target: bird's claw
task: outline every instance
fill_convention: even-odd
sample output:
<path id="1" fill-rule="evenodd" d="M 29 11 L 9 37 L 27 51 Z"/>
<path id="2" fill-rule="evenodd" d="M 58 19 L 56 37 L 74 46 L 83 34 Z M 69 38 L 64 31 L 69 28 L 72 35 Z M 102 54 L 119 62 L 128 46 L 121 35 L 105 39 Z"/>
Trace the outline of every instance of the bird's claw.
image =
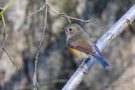
<path id="1" fill-rule="evenodd" d="M 86 75 L 88 73 L 88 69 L 87 65 L 83 64 L 79 65 L 79 66 Z"/>

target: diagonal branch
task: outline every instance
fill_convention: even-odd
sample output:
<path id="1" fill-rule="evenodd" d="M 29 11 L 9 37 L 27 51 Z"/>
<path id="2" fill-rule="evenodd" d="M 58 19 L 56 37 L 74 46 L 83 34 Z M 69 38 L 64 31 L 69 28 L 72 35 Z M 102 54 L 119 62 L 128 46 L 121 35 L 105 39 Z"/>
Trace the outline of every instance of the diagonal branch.
<path id="1" fill-rule="evenodd" d="M 4 7 L 2 13 L 3 14 L 8 8 L 12 3 L 14 0 L 9 0 L 9 1 Z"/>
<path id="2" fill-rule="evenodd" d="M 115 38 L 121 34 L 121 32 L 122 32 L 132 23 L 135 18 L 135 5 L 134 5 L 127 11 L 128 12 L 124 14 L 111 28 L 98 40 L 96 44 L 101 51 Z M 83 64 L 83 67 L 88 67 L 87 70 L 83 68 L 79 67 L 73 75 L 62 89 L 63 90 L 72 90 L 76 89 L 81 82 L 84 78 L 86 75 L 87 74 L 83 72 L 89 71 L 92 67 L 94 63 L 94 59 L 91 57 L 91 59 Z"/>

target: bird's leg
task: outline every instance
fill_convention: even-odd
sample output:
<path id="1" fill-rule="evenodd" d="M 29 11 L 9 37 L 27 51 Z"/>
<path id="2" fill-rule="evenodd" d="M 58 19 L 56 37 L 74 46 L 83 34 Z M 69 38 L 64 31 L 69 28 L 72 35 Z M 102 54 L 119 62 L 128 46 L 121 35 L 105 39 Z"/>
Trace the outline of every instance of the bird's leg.
<path id="1" fill-rule="evenodd" d="M 99 55 L 100 53 L 101 57 L 102 55 L 100 51 L 96 45 L 97 44 L 92 44 L 93 49 L 96 53 L 97 51 Z"/>
<path id="2" fill-rule="evenodd" d="M 79 66 L 80 67 L 81 67 L 83 72 L 87 74 L 88 72 L 88 67 L 86 63 L 85 64 L 85 59 L 83 59 L 83 60 Z"/>
<path id="3" fill-rule="evenodd" d="M 85 63 L 85 59 L 82 59 L 82 61 L 80 65 L 81 66 Z"/>

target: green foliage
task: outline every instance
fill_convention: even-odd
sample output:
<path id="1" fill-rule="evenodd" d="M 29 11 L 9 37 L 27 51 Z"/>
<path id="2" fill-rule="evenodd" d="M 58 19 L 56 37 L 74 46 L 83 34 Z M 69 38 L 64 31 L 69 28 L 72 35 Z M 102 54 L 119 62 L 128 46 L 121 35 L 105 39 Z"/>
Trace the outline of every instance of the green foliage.
<path id="1" fill-rule="evenodd" d="M 0 22 L 2 20 L 3 12 L 3 10 L 0 6 Z"/>
<path id="2" fill-rule="evenodd" d="M 14 0 L 9 0 L 9 1 L 2 9 L 0 6 L 0 21 L 1 21 L 3 17 L 4 20 L 4 15 L 3 14 L 7 9 L 10 5 L 10 3 L 11 5 Z"/>

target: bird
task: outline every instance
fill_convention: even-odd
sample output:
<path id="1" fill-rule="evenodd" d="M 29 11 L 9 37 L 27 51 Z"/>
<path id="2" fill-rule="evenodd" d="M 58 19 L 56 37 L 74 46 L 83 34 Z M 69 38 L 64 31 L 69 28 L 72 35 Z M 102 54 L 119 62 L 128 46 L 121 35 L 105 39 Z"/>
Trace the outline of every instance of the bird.
<path id="1" fill-rule="evenodd" d="M 65 27 L 64 28 L 66 35 L 66 44 L 69 48 L 70 50 L 75 56 L 76 57 L 81 60 L 87 60 L 85 59 L 90 58 L 90 56 L 94 57 L 97 62 L 104 68 L 108 67 L 109 66 L 110 66 L 108 62 L 106 61 L 98 48 L 94 42 L 93 44 L 87 32 L 79 25 L 75 23 L 71 23 L 69 24 Z"/>

